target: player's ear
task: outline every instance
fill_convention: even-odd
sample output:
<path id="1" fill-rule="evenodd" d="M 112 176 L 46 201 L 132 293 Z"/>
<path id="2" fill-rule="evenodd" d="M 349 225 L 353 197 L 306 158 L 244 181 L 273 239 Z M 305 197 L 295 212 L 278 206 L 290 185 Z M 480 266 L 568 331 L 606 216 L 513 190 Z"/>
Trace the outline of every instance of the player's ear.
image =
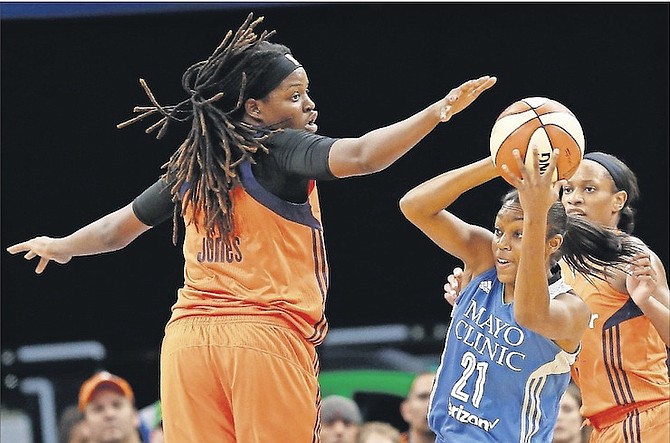
<path id="1" fill-rule="evenodd" d="M 244 107 L 245 105 L 245 113 L 255 120 L 260 121 L 261 119 L 261 112 L 257 99 L 250 98 L 245 101 Z"/>
<path id="2" fill-rule="evenodd" d="M 550 238 L 548 242 L 548 243 L 550 255 L 551 255 L 558 251 L 558 250 L 561 246 L 563 242 L 563 237 L 561 234 L 557 234 Z"/>
<path id="3" fill-rule="evenodd" d="M 613 212 L 620 212 L 623 208 L 628 198 L 627 192 L 625 190 L 621 190 L 616 192 L 613 196 L 613 209 L 612 207 Z"/>

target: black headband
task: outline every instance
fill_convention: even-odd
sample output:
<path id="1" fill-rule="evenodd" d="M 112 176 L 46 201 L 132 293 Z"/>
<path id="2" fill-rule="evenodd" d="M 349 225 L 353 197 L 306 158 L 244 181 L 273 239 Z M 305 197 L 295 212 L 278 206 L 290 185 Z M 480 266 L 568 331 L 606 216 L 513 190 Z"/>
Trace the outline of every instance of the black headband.
<path id="1" fill-rule="evenodd" d="M 615 184 L 617 191 L 624 190 L 627 192 L 631 191 L 624 185 L 627 183 L 626 176 L 624 169 L 619 163 L 618 159 L 608 154 L 601 152 L 590 152 L 584 155 L 584 159 L 593 161 L 604 167 L 612 178 Z"/>
<path id="2" fill-rule="evenodd" d="M 274 89 L 290 74 L 298 68 L 302 66 L 290 53 L 286 53 L 275 57 L 268 62 L 268 67 L 258 74 L 253 83 L 247 86 L 247 90 L 245 95 L 249 98 L 261 99 Z"/>

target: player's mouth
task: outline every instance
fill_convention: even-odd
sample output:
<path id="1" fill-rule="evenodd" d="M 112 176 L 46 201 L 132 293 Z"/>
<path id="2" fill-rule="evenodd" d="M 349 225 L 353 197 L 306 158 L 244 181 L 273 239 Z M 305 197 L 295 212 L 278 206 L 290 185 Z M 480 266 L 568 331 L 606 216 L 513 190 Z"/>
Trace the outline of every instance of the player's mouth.
<path id="1" fill-rule="evenodd" d="M 501 257 L 496 257 L 495 265 L 497 269 L 501 270 L 509 268 L 512 264 L 512 262 Z"/>
<path id="2" fill-rule="evenodd" d="M 315 122 L 318 116 L 318 112 L 313 110 L 310 114 L 309 120 L 307 122 L 305 126 L 305 129 L 311 132 L 317 132 L 315 131 L 319 128 L 318 127 Z"/>
<path id="3" fill-rule="evenodd" d="M 566 212 L 568 215 L 576 217 L 582 217 L 586 216 L 586 214 L 582 209 L 572 208 L 573 209 L 568 209 Z"/>

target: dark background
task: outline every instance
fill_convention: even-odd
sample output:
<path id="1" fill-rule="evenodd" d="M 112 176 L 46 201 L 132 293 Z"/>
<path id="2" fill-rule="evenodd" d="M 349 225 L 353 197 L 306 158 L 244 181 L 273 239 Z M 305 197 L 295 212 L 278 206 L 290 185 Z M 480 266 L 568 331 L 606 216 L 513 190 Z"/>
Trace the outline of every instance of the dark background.
<path id="1" fill-rule="evenodd" d="M 486 74 L 498 76 L 498 84 L 462 113 L 438 127 L 412 151 L 381 174 L 320 184 L 323 217 L 332 274 L 327 308 L 331 328 L 392 323 L 427 324 L 448 322 L 449 308 L 442 298 L 443 279 L 458 262 L 440 250 L 402 217 L 397 202 L 407 190 L 434 175 L 488 155 L 488 134 L 497 115 L 512 102 L 528 96 L 549 96 L 570 107 L 583 125 L 589 150 L 604 150 L 619 156 L 638 173 L 642 194 L 636 231 L 668 265 L 668 4 L 579 4 L 430 3 L 400 4 L 200 4 L 184 12 L 168 4 L 161 14 L 121 9 L 124 13 L 30 18 L 8 15 L 9 7 L 2 5 L 1 125 L 2 271 L 1 338 L 4 351 L 28 344 L 99 340 L 109 351 L 108 367 L 126 375 L 136 389 L 140 407 L 158 398 L 158 349 L 182 276 L 181 248 L 172 245 L 169 221 L 145 234 L 120 252 L 72 260 L 66 267 L 52 263 L 40 277 L 33 273 L 36 264 L 8 254 L 4 248 L 37 235 L 62 236 L 124 205 L 156 180 L 161 166 L 188 130 L 175 125 L 161 142 L 146 134 L 142 123 L 119 131 L 114 125 L 132 116 L 132 106 L 148 104 L 137 78 L 145 78 L 162 104 L 174 104 L 185 98 L 179 82 L 184 69 L 210 55 L 228 29 L 236 29 L 250 11 L 266 17 L 263 29 L 278 29 L 275 41 L 289 45 L 309 73 L 311 94 L 319 111 L 319 133 L 335 137 L 356 136 L 406 117 L 437 100 L 464 80 Z M 466 220 L 489 227 L 507 185 L 500 179 L 471 192 L 453 207 Z"/>

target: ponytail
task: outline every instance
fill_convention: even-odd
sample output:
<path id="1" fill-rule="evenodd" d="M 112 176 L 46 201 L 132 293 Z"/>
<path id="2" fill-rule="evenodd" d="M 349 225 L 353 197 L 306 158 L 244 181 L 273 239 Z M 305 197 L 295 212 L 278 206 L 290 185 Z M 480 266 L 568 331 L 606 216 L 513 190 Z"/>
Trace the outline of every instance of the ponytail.
<path id="1" fill-rule="evenodd" d="M 593 275 L 597 278 L 604 280 L 609 274 L 607 268 L 628 264 L 631 256 L 641 251 L 639 247 L 628 234 L 612 231 L 578 217 L 567 216 L 566 230 L 563 234 L 563 242 L 558 254 L 576 271 L 585 275 Z"/>

